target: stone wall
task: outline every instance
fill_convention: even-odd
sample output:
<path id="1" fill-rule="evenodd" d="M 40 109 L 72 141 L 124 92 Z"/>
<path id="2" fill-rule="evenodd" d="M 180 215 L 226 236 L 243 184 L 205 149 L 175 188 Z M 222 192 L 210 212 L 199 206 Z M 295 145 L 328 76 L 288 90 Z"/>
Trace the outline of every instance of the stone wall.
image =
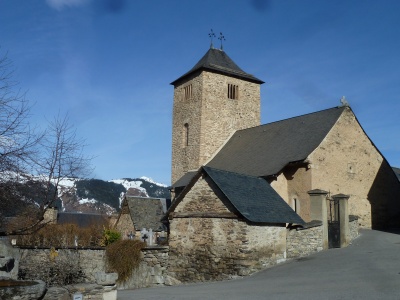
<path id="1" fill-rule="evenodd" d="M 142 261 L 137 269 L 134 270 L 130 279 L 123 283 L 119 283 L 118 286 L 119 289 L 134 289 L 146 287 L 153 287 L 158 286 L 171 285 L 171 282 L 167 276 L 168 258 L 169 247 L 155 247 L 151 248 L 149 247 L 142 250 Z"/>
<path id="2" fill-rule="evenodd" d="M 39 279 L 44 281 L 50 285 L 61 285 L 87 282 L 95 282 L 95 274 L 98 272 L 105 272 L 105 249 L 96 250 L 86 249 L 56 249 L 20 249 L 21 256 L 19 270 L 19 278 L 26 280 L 30 280 Z"/>
<path id="3" fill-rule="evenodd" d="M 316 252 L 323 250 L 323 229 L 322 222 L 315 221 L 305 224 L 304 228 L 299 227 L 295 228 L 287 228 L 287 246 L 286 253 L 288 258 L 304 257 Z"/>
<path id="4" fill-rule="evenodd" d="M 169 260 L 169 275 L 183 282 L 191 282 L 229 279 L 238 276 L 248 275 L 254 272 L 283 261 L 285 257 L 286 240 L 285 235 L 285 226 L 255 226 L 236 219 L 210 218 L 174 218 L 170 224 L 171 231 L 169 243 L 170 247 Z"/>
<path id="5" fill-rule="evenodd" d="M 361 227 L 379 228 L 397 225 L 390 221 L 396 220 L 399 227 L 400 215 L 400 184 L 387 162 L 365 133 L 350 108 L 344 111 L 330 132 L 320 145 L 307 159 L 311 162 L 310 169 L 312 176 L 312 188 L 321 188 L 328 191 L 332 194 L 343 193 L 350 196 L 348 203 L 349 207 L 349 214 L 358 215 Z"/>
<path id="6" fill-rule="evenodd" d="M 359 233 L 359 228 L 358 217 L 353 215 L 350 215 L 349 218 L 349 236 L 350 242 L 354 240 L 354 239 L 358 237 Z"/>
<path id="7" fill-rule="evenodd" d="M 260 85 L 236 78 L 210 72 L 202 71 L 191 75 L 182 82 L 176 83 L 174 91 L 173 122 L 172 151 L 172 184 L 189 170 L 195 170 L 208 161 L 234 131 L 259 125 L 260 121 Z M 228 99 L 228 84 L 233 84 L 239 86 L 239 99 Z M 185 88 L 191 85 L 192 92 L 190 97 L 185 97 Z M 189 128 L 184 128 L 186 123 Z M 188 136 L 188 143 L 185 142 Z"/>
<path id="8" fill-rule="evenodd" d="M 205 176 L 199 178 L 171 213 L 169 242 L 170 250 L 169 257 L 170 261 L 169 268 L 169 273 L 172 277 L 184 282 L 189 282 L 227 279 L 236 276 L 246 275 L 281 261 L 285 259 L 286 239 L 286 230 L 283 224 L 265 224 L 261 225 L 248 223 L 234 213 L 235 209 L 221 192 L 209 178 Z"/>
<path id="9" fill-rule="evenodd" d="M 343 193 L 350 196 L 348 203 L 350 214 L 359 215 L 359 223 L 361 227 L 383 228 L 388 227 L 400 227 L 400 183 L 388 163 L 363 130 L 352 111 L 348 108 L 343 113 L 321 144 L 312 152 L 306 160 L 309 164 L 307 169 L 300 167 L 297 172 L 286 168 L 270 184 L 287 203 L 293 207 L 292 202 L 294 197 L 300 198 L 300 215 L 306 222 L 311 220 L 308 212 L 309 202 L 308 197 L 305 192 L 312 189 L 322 189 L 334 194 Z"/>
<path id="10" fill-rule="evenodd" d="M 121 233 L 122 238 L 127 238 L 131 231 L 134 235 L 136 230 L 131 217 L 129 208 L 128 201 L 125 197 L 122 203 L 121 211 L 115 224 L 113 228 L 119 232 Z"/>
<path id="11" fill-rule="evenodd" d="M 67 278 L 67 282 L 63 284 L 92 283 L 96 282 L 96 273 L 103 273 L 107 272 L 105 253 L 105 249 L 97 249 L 93 250 L 89 249 L 57 249 L 55 252 L 50 249 L 20 249 L 21 257 L 19 275 L 21 279 L 30 280 L 40 279 L 46 282 L 51 282 L 54 287 L 61 284 L 53 277 L 57 277 L 54 273 L 59 270 L 63 270 L 62 278 Z M 118 284 L 118 289 L 139 288 L 173 284 L 172 279 L 167 276 L 168 258 L 168 247 L 149 247 L 142 250 L 142 261 L 139 267 L 133 271 L 132 277 L 125 282 Z M 74 276 L 73 280 L 67 276 Z"/>
<path id="12" fill-rule="evenodd" d="M 302 167 L 286 167 L 283 172 L 283 174 L 288 181 L 287 187 L 288 189 L 288 203 L 294 210 L 295 208 L 294 202 L 296 198 L 296 211 L 305 222 L 311 221 L 310 214 L 310 201 L 309 196 L 307 192 L 311 189 L 311 176 L 310 172 L 307 172 L 307 168 L 304 166 Z"/>

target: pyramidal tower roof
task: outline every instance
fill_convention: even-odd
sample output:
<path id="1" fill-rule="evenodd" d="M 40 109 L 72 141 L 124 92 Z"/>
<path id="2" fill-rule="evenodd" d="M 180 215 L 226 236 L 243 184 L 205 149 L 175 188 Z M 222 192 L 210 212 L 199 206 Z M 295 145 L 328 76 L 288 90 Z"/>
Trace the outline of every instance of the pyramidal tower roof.
<path id="1" fill-rule="evenodd" d="M 240 67 L 236 65 L 233 61 L 224 51 L 220 49 L 210 48 L 206 53 L 197 63 L 192 69 L 171 83 L 173 85 L 174 85 L 186 77 L 197 71 L 206 70 L 211 72 L 218 73 L 242 79 L 256 83 L 262 84 L 264 82 L 254 76 L 243 71 Z"/>

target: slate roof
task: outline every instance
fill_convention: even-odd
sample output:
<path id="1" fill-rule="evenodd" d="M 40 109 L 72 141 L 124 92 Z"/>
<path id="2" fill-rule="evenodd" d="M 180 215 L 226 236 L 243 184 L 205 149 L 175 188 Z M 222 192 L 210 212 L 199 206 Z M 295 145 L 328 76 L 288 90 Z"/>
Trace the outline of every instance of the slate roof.
<path id="1" fill-rule="evenodd" d="M 247 129 L 236 131 L 230 139 L 207 165 L 209 167 L 255 176 L 265 176 L 278 174 L 288 163 L 293 162 L 301 161 L 307 158 L 318 146 L 327 135 L 334 125 L 344 110 L 351 108 L 343 106 L 329 109 L 288 119 L 267 124 Z"/>
<path id="2" fill-rule="evenodd" d="M 57 224 L 74 224 L 81 228 L 86 228 L 94 225 L 98 226 L 107 225 L 108 223 L 108 217 L 104 215 L 98 214 L 81 213 L 63 212 L 58 212 L 57 217 Z"/>
<path id="3" fill-rule="evenodd" d="M 256 83 L 262 84 L 264 82 L 252 75 L 245 72 L 233 62 L 233 61 L 223 50 L 212 48 L 210 48 L 206 53 L 192 69 L 171 83 L 173 86 L 177 83 L 182 79 L 197 71 L 206 70 L 235 77 Z"/>
<path id="4" fill-rule="evenodd" d="M 174 210 L 180 201 L 191 188 L 195 182 L 200 176 L 203 171 L 207 174 L 237 211 L 244 218 L 249 221 L 255 223 L 292 223 L 303 224 L 304 222 L 293 210 L 265 180 L 261 178 L 212 168 L 205 166 L 200 169 L 186 188 L 172 203 L 171 207 L 167 213 L 167 215 Z"/>
<path id="5" fill-rule="evenodd" d="M 189 171 L 186 173 L 171 186 L 173 188 L 179 187 L 183 187 L 187 185 L 196 174 L 197 173 L 197 169 L 196 171 Z"/>
<path id="6" fill-rule="evenodd" d="M 400 181 L 400 168 L 394 167 L 392 167 L 392 168 L 396 175 L 399 181 Z"/>
<path id="7" fill-rule="evenodd" d="M 164 228 L 161 222 L 161 218 L 163 217 L 166 210 L 163 206 L 165 199 L 155 198 L 140 197 L 130 196 L 126 196 L 127 201 L 131 217 L 132 220 L 137 231 L 138 230 L 142 230 L 143 228 L 150 229 L 150 228 L 154 231 L 162 231 Z"/>
<path id="8" fill-rule="evenodd" d="M 297 223 L 302 224 L 304 222 L 267 182 L 261 178 L 220 170 L 208 167 L 202 167 L 231 203 L 245 219 L 251 222 L 260 223 Z"/>

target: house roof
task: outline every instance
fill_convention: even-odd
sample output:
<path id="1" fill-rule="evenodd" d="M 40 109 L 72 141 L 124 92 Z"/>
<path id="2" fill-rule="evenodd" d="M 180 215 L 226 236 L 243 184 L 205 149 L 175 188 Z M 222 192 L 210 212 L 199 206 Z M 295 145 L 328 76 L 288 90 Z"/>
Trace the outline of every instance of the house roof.
<path id="1" fill-rule="evenodd" d="M 243 218 L 251 222 L 258 223 L 294 223 L 303 224 L 304 222 L 293 210 L 265 180 L 261 178 L 227 171 L 220 170 L 208 167 L 202 167 L 197 174 L 192 180 L 197 180 L 203 171 L 207 174 L 237 211 Z M 190 184 L 185 190 L 173 203 L 171 209 L 172 211 L 178 204 L 191 187 Z"/>
<path id="2" fill-rule="evenodd" d="M 264 83 L 264 82 L 252 75 L 245 72 L 233 62 L 233 61 L 223 50 L 212 48 L 210 48 L 206 53 L 191 70 L 186 73 L 171 83 L 172 85 L 176 85 L 180 80 L 188 76 L 197 71 L 206 70 L 235 77 L 260 84 Z"/>
<path id="3" fill-rule="evenodd" d="M 83 213 L 63 212 L 58 212 L 57 217 L 57 224 L 74 224 L 81 228 L 86 228 L 95 225 L 100 225 L 100 226 L 108 224 L 108 218 L 106 215 L 96 214 Z"/>
<path id="4" fill-rule="evenodd" d="M 165 199 L 144 197 L 126 196 L 126 201 L 127 201 L 131 217 L 132 220 L 137 231 L 143 228 L 150 229 L 150 228 L 154 231 L 160 231 L 164 229 L 163 225 L 160 220 L 164 215 L 166 208 L 163 209 L 163 200 L 165 203 Z"/>
<path id="5" fill-rule="evenodd" d="M 392 168 L 396 175 L 400 182 L 400 168 L 394 167 L 392 167 Z"/>
<path id="6" fill-rule="evenodd" d="M 196 171 L 189 171 L 186 173 L 171 186 L 173 188 L 179 187 L 183 187 L 187 185 L 196 174 L 197 173 L 197 169 Z"/>
<path id="7" fill-rule="evenodd" d="M 208 167 L 202 167 L 227 198 L 243 217 L 251 222 L 260 223 L 305 223 L 267 182 L 262 178 L 245 175 L 216 169 Z"/>
<path id="8" fill-rule="evenodd" d="M 342 106 L 292 118 L 263 125 L 247 129 L 236 131 L 230 139 L 207 165 L 209 167 L 255 176 L 265 176 L 278 174 L 288 163 L 301 161 L 307 158 L 318 146 L 327 135 L 345 109 L 351 109 L 348 107 Z"/>

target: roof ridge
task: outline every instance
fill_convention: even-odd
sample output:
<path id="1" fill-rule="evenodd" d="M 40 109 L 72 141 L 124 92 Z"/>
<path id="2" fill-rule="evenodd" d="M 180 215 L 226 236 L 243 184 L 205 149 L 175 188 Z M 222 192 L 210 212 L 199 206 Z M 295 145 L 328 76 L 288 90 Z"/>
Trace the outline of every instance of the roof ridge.
<path id="1" fill-rule="evenodd" d="M 284 119 L 279 120 L 263 124 L 251 127 L 238 130 L 236 132 L 244 131 L 256 128 L 263 127 L 269 125 L 278 123 L 294 119 L 307 116 L 316 114 L 324 112 L 329 110 L 340 109 L 348 107 L 351 109 L 350 106 L 337 106 L 333 107 L 314 112 L 308 113 L 301 115 L 291 117 Z"/>

